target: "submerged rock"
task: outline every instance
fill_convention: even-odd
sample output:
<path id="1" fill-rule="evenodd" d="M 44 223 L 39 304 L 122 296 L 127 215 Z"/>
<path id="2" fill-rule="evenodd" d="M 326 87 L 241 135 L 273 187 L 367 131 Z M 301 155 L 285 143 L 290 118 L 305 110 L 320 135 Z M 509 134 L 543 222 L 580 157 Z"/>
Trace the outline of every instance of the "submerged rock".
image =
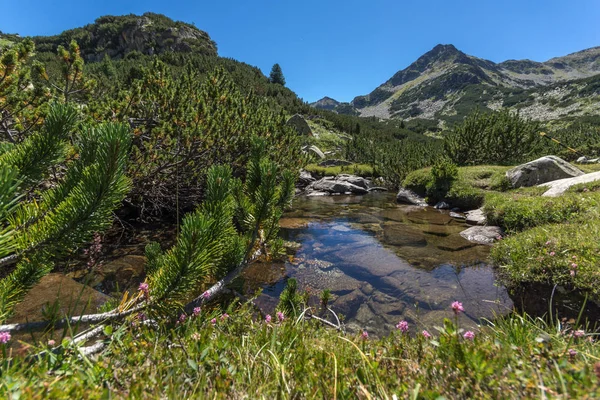
<path id="1" fill-rule="evenodd" d="M 335 178 L 330 177 L 326 177 L 310 184 L 306 190 L 311 195 L 315 195 L 311 193 L 319 192 L 327 194 L 342 194 L 346 193 L 359 194 L 367 194 L 368 190 L 364 187 L 359 186 L 351 182 L 355 182 L 360 184 L 364 184 L 364 178 L 347 175 L 341 175 Z"/>
<path id="2" fill-rule="evenodd" d="M 447 203 L 443 201 L 439 201 L 434 207 L 436 209 L 444 209 L 442 210 L 450 209 L 450 205 Z"/>
<path id="3" fill-rule="evenodd" d="M 491 244 L 495 241 L 502 237 L 504 232 L 501 227 L 493 226 L 473 226 L 461 232 L 460 235 L 464 238 L 472 242 L 482 244 Z"/>
<path id="4" fill-rule="evenodd" d="M 526 187 L 533 186 L 552 181 L 579 176 L 584 174 L 582 171 L 559 157 L 553 156 L 546 156 L 518 166 L 506 172 L 506 176 L 513 188 Z"/>

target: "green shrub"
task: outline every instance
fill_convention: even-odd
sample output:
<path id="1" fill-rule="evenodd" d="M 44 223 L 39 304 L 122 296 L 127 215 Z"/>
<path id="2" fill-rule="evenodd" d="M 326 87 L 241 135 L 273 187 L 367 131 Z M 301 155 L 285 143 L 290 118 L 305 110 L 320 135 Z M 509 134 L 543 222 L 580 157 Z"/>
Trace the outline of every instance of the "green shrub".
<path id="1" fill-rule="evenodd" d="M 430 171 L 431 177 L 429 182 L 426 187 L 426 194 L 431 201 L 436 202 L 444 199 L 446 195 L 452 186 L 454 181 L 458 178 L 458 168 L 452 161 L 444 157 L 443 158 L 436 160 Z"/>

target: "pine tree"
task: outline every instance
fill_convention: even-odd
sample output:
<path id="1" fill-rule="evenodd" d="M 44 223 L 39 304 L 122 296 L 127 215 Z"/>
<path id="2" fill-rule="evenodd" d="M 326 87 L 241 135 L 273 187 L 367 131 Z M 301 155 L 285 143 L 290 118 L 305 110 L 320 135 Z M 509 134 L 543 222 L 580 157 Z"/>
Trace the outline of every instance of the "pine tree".
<path id="1" fill-rule="evenodd" d="M 55 262 L 89 240 L 95 232 L 105 229 L 112 220 L 112 212 L 120 203 L 129 189 L 129 180 L 124 176 L 131 141 L 127 126 L 122 124 L 106 124 L 95 126 L 86 126 L 80 134 L 70 138 L 77 123 L 77 112 L 73 106 L 66 104 L 53 104 L 46 118 L 42 130 L 27 137 L 23 142 L 14 145 L 3 143 L 0 150 L 0 267 L 12 271 L 0 281 L 0 321 L 4 321 L 10 316 L 15 305 L 22 300 L 28 290 L 53 268 Z M 49 168 L 62 161 L 68 153 L 76 155 L 75 160 L 65 163 L 66 171 L 62 179 L 53 188 L 31 197 L 40 183 L 46 180 Z M 69 139 L 75 142 L 70 150 Z"/>
<path id="2" fill-rule="evenodd" d="M 271 83 L 278 84 L 285 86 L 286 81 L 283 75 L 282 70 L 279 64 L 277 63 L 273 65 L 273 66 L 270 73 L 269 79 Z"/>

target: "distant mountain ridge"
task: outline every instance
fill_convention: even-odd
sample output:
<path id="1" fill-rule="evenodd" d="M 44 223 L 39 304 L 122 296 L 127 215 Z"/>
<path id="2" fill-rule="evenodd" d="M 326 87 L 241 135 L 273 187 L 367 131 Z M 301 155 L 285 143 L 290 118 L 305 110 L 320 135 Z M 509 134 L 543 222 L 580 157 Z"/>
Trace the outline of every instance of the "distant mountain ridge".
<path id="1" fill-rule="evenodd" d="M 349 108 L 364 117 L 373 116 L 384 119 L 399 118 L 408 120 L 418 118 L 439 121 L 441 125 L 460 119 L 474 107 L 497 109 L 501 107 L 512 107 L 522 110 L 531 118 L 545 120 L 566 114 L 598 113 L 600 107 L 595 103 L 600 93 L 595 85 L 600 81 L 600 47 L 595 47 L 543 62 L 527 60 L 509 60 L 497 63 L 465 54 L 452 45 L 440 44 L 397 73 L 369 94 L 355 97 L 351 103 L 339 103 L 331 110 L 339 112 L 343 105 L 345 113 Z M 322 100 L 312 104 L 321 108 Z M 562 104 L 566 110 L 560 110 Z"/>

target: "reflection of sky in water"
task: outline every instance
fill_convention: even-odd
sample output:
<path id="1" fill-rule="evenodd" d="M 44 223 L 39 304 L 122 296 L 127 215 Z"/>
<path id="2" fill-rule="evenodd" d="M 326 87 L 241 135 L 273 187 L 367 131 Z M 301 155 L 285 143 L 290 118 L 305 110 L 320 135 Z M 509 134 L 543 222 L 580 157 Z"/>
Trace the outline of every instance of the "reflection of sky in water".
<path id="1" fill-rule="evenodd" d="M 441 325 L 444 317 L 453 317 L 449 307 L 454 299 L 463 302 L 466 311 L 463 323 L 470 325 L 481 318 L 492 318 L 511 309 L 512 304 L 504 288 L 496 286 L 492 269 L 483 263 L 489 251 L 487 246 L 476 246 L 459 237 L 459 232 L 467 228 L 464 223 L 455 221 L 444 212 L 395 204 L 393 196 L 382 194 L 359 197 L 300 198 L 295 200 L 294 209 L 282 219 L 282 236 L 287 240 L 302 244 L 293 261 L 279 264 L 255 264 L 244 274 L 246 292 L 262 287 L 263 293 L 256 302 L 268 312 L 274 308 L 287 276 L 296 278 L 301 288 L 310 290 L 317 296 L 324 289 L 330 289 L 335 299 L 331 304 L 332 308 L 346 317 L 346 323 L 349 329 L 366 329 L 375 333 L 386 333 L 401 319 L 406 319 L 412 324 L 419 324 L 428 329 Z"/>

